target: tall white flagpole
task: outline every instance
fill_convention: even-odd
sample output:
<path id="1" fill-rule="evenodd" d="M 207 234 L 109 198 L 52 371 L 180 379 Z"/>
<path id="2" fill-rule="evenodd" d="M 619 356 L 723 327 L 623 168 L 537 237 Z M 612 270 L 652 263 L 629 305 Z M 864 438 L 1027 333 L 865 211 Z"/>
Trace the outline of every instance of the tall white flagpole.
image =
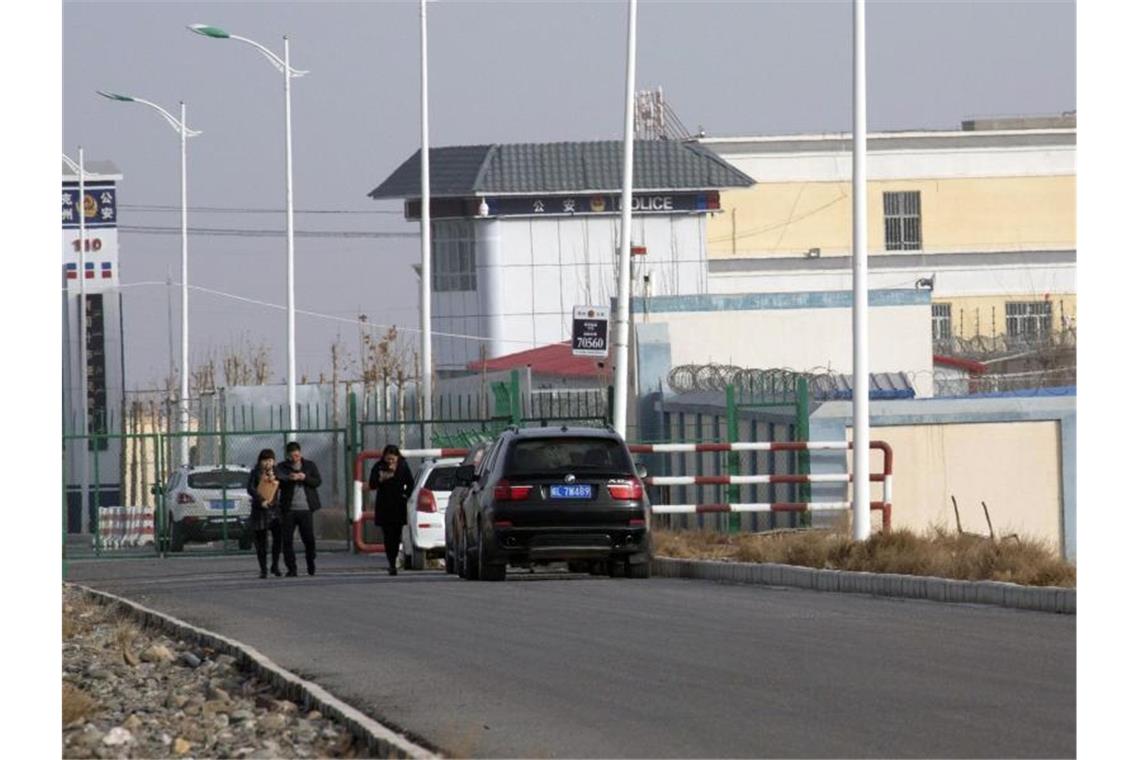
<path id="1" fill-rule="evenodd" d="M 623 168 L 617 299 L 614 329 L 614 394 L 613 429 L 624 438 L 627 426 L 627 405 L 629 378 L 629 310 L 630 284 L 630 254 L 632 214 L 634 91 L 635 73 L 637 0 L 629 0 L 624 123 Z"/>
<path id="2" fill-rule="evenodd" d="M 869 472 L 869 370 L 867 252 L 866 143 L 866 65 L 865 42 L 865 0 L 854 0 L 853 15 L 854 34 L 853 129 L 853 294 L 853 471 L 852 532 L 854 540 L 863 541 L 870 537 Z"/>

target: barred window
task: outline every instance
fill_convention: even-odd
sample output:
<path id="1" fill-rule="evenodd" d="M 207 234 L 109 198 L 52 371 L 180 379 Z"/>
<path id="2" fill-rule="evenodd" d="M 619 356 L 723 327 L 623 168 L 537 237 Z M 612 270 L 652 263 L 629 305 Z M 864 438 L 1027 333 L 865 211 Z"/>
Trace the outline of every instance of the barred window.
<path id="1" fill-rule="evenodd" d="M 934 303 L 932 306 L 932 337 L 935 342 L 946 341 L 952 339 L 951 306 L 949 303 Z"/>
<path id="2" fill-rule="evenodd" d="M 921 229 L 921 214 L 920 191 L 907 191 L 905 192 L 883 192 L 886 250 L 920 250 L 922 246 Z"/>
<path id="3" fill-rule="evenodd" d="M 1050 333 L 1052 328 L 1052 318 L 1051 301 L 1039 301 L 1037 302 L 1007 302 L 1005 306 L 1006 322 L 1006 339 L 1016 339 L 1026 341 L 1032 341 L 1042 338 Z"/>
<path id="4" fill-rule="evenodd" d="M 474 227 L 471 220 L 441 220 L 432 222 L 432 292 L 472 291 L 476 289 Z"/>

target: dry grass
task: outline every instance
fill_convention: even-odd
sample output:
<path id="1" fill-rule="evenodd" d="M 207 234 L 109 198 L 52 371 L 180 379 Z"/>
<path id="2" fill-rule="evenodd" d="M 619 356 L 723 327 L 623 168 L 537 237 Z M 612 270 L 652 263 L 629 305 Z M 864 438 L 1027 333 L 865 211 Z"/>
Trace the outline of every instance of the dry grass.
<path id="1" fill-rule="evenodd" d="M 1075 587 L 1077 569 L 1040 541 L 993 541 L 986 537 L 960 535 L 933 527 L 921 535 L 905 530 L 897 530 L 888 535 L 874 534 L 865 544 L 852 541 L 847 532 L 817 530 L 728 535 L 704 531 L 657 531 L 654 535 L 655 554 L 662 557 L 777 563 L 819 568 L 931 576 L 965 580 L 996 580 L 1036 586 Z"/>
<path id="2" fill-rule="evenodd" d="M 91 714 L 96 706 L 95 700 L 83 691 L 72 685 L 65 682 L 62 687 L 62 722 L 64 726 L 68 725 Z"/>

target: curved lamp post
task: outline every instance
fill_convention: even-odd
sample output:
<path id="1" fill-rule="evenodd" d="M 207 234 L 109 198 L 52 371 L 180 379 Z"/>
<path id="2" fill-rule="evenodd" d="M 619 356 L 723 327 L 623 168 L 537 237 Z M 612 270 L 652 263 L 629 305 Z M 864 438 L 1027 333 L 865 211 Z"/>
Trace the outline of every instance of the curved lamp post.
<path id="1" fill-rule="evenodd" d="M 262 45 L 250 39 L 231 34 L 218 27 L 204 24 L 193 24 L 186 27 L 192 32 L 209 38 L 234 40 L 253 46 L 284 76 L 285 106 L 286 162 L 287 291 L 287 356 L 289 425 L 291 433 L 297 429 L 296 372 L 295 345 L 294 247 L 291 110 L 291 96 L 290 79 L 304 75 L 310 72 L 293 68 L 289 65 L 289 37 L 284 35 L 284 59 L 278 56 Z"/>
<path id="2" fill-rule="evenodd" d="M 180 400 L 179 404 L 180 430 L 183 434 L 179 441 L 179 464 L 189 464 L 186 434 L 189 430 L 189 401 L 188 316 L 188 217 L 186 171 L 186 138 L 201 135 L 200 131 L 189 129 L 186 125 L 186 104 L 180 101 L 180 119 L 176 119 L 172 114 L 154 103 L 140 98 L 103 91 L 96 91 L 99 95 L 115 101 L 137 103 L 150 107 L 159 113 L 164 119 L 180 136 L 181 158 L 181 286 L 182 330 L 181 343 Z"/>

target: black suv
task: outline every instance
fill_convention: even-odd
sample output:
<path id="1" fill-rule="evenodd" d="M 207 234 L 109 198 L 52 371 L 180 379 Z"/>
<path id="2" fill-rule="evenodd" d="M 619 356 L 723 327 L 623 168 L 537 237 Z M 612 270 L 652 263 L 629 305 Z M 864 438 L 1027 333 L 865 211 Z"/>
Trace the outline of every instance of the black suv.
<path id="1" fill-rule="evenodd" d="M 478 466 L 461 465 L 455 472 L 457 490 L 466 487 L 458 506 L 455 545 L 456 570 L 460 576 L 472 580 L 503 580 L 507 566 L 567 561 L 571 570 L 648 578 L 651 558 L 650 505 L 638 469 L 621 437 L 608 428 L 548 428 L 511 429 L 498 436 Z"/>

